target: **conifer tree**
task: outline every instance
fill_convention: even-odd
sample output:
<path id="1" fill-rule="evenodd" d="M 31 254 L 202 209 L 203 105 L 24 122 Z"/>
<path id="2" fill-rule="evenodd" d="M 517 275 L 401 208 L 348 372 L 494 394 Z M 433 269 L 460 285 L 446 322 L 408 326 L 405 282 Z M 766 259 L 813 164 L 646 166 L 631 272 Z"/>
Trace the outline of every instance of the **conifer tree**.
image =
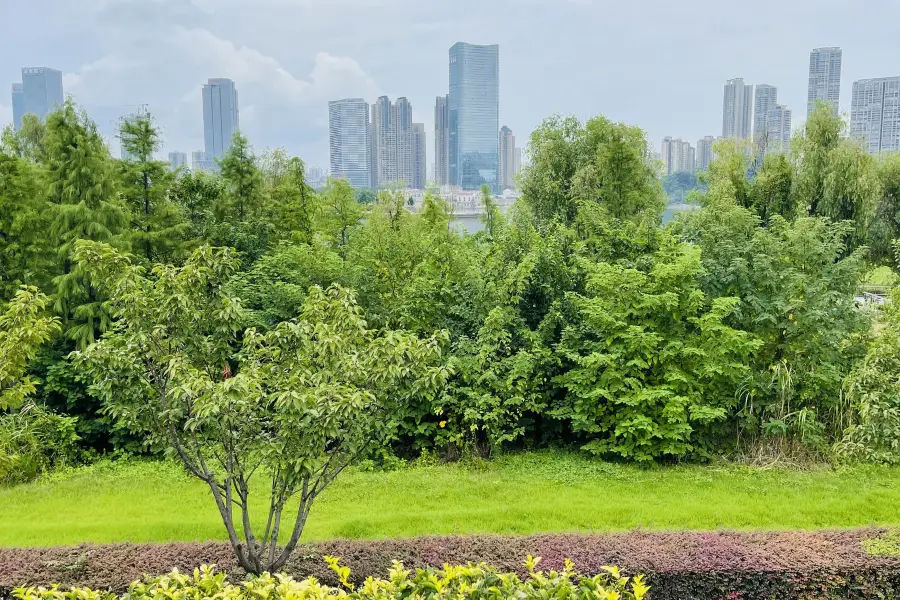
<path id="1" fill-rule="evenodd" d="M 154 160 L 154 155 L 160 147 L 159 132 L 149 114 L 139 114 L 122 120 L 119 137 L 127 157 L 119 166 L 123 184 L 123 196 L 130 211 L 132 245 L 134 252 L 143 257 L 148 263 L 177 261 L 182 254 L 189 225 L 178 206 L 169 199 L 169 192 L 175 175 L 169 171 L 167 163 Z"/>
<path id="2" fill-rule="evenodd" d="M 77 240 L 101 241 L 122 246 L 128 245 L 122 234 L 126 224 L 125 212 L 117 194 L 116 181 L 109 152 L 94 123 L 68 99 L 62 108 L 48 117 L 45 144 L 48 186 L 52 220 L 49 233 L 56 250 L 57 275 L 54 279 L 54 308 L 63 320 L 67 334 L 80 347 L 85 347 L 109 326 L 109 317 L 103 306 L 104 299 L 97 291 L 86 272 L 71 260 Z"/>

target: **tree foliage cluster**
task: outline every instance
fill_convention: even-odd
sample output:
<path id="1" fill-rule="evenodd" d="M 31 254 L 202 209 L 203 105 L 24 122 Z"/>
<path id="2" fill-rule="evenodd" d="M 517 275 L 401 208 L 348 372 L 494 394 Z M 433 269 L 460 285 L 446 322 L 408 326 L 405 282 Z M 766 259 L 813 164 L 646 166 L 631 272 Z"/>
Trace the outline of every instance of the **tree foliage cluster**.
<path id="1" fill-rule="evenodd" d="M 60 329 L 30 362 L 29 381 L 41 380 L 34 403 L 75 421 L 80 445 L 98 450 L 148 451 L 171 445 L 222 500 L 223 519 L 240 499 L 242 482 L 233 461 L 284 453 L 292 461 L 273 485 L 292 491 L 273 505 L 273 516 L 333 467 L 315 462 L 326 453 L 356 460 L 362 435 L 377 440 L 381 455 L 414 456 L 426 449 L 451 458 L 466 453 L 484 456 L 505 448 L 566 444 L 603 456 L 642 461 L 704 458 L 772 439 L 802 444 L 813 451 L 885 459 L 900 437 L 886 428 L 896 393 L 890 386 L 897 369 L 860 370 L 897 357 L 892 312 L 874 316 L 854 305 L 857 285 L 871 263 L 891 263 L 891 241 L 898 237 L 896 157 L 872 158 L 844 136 L 841 120 L 820 109 L 793 142 L 793 155 L 768 154 L 757 162 L 740 146 L 723 142 L 696 198 L 704 208 L 665 228 L 660 225 L 665 196 L 641 130 L 604 119 L 549 118 L 532 136 L 521 201 L 503 216 L 485 193 L 485 229 L 474 236 L 454 232 L 450 207 L 431 192 L 420 209 L 412 212 L 401 193 L 385 189 L 363 203 L 345 180 L 332 180 L 318 193 L 305 184 L 303 162 L 278 149 L 256 156 L 247 139 L 237 134 L 217 174 L 170 172 L 154 158 L 160 140 L 150 116 L 123 122 L 121 138 L 129 159 L 113 160 L 88 117 L 70 102 L 43 124 L 31 118 L 19 134 L 4 134 L 0 163 L 0 292 L 11 299 L 22 284 L 45 296 Z M 309 454 L 285 452 L 290 428 L 312 426 L 323 434 Z M 260 559 L 272 537 L 272 523 L 257 538 L 245 540 L 248 563 Z M 255 444 L 242 448 L 213 425 L 227 423 Z M 365 426 L 354 430 L 348 418 L 363 412 Z M 225 468 L 201 466 L 213 454 Z"/>

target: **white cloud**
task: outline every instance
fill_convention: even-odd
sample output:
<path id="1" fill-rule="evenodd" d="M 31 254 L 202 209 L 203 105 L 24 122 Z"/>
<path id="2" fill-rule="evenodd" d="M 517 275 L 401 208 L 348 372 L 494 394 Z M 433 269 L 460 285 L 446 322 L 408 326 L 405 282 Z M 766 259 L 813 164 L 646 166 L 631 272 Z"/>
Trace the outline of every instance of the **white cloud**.
<path id="1" fill-rule="evenodd" d="M 110 88 L 115 89 L 120 79 L 118 75 L 126 71 L 138 68 L 145 64 L 145 61 L 131 58 L 116 54 L 110 54 L 90 63 L 82 65 L 76 72 L 63 74 L 63 86 L 67 93 L 74 94 L 81 102 L 107 92 Z"/>
<path id="2" fill-rule="evenodd" d="M 263 101 L 268 97 L 272 100 L 303 104 L 321 103 L 326 100 L 349 95 L 372 97 L 380 93 L 378 86 L 356 61 L 350 58 L 333 56 L 325 52 L 316 53 L 313 68 L 307 79 L 300 78 L 291 73 L 276 59 L 246 46 L 237 46 L 231 42 L 216 36 L 206 29 L 188 29 L 178 26 L 168 39 L 186 59 L 213 77 L 226 77 L 235 81 L 241 94 L 247 94 Z M 182 99 L 197 97 L 192 91 Z"/>

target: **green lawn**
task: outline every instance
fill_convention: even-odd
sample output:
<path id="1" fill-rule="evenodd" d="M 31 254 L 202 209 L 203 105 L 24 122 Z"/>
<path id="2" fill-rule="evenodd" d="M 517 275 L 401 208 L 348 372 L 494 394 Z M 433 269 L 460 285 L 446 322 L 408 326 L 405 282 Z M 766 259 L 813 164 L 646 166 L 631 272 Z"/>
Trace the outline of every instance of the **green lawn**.
<path id="1" fill-rule="evenodd" d="M 513 533 L 626 530 L 637 527 L 663 529 L 708 529 L 725 528 L 806 529 L 900 524 L 900 469 L 872 467 L 802 472 L 782 470 L 761 471 L 737 466 L 687 466 L 647 469 L 605 463 L 577 454 L 543 452 L 507 456 L 487 464 L 417 467 L 391 472 L 348 472 L 316 502 L 303 539 L 405 537 L 432 534 L 469 533 Z M 63 545 L 84 542 L 203 540 L 223 538 L 223 530 L 208 491 L 170 463 L 100 464 L 56 476 L 37 483 L 0 490 L 0 546 Z"/>

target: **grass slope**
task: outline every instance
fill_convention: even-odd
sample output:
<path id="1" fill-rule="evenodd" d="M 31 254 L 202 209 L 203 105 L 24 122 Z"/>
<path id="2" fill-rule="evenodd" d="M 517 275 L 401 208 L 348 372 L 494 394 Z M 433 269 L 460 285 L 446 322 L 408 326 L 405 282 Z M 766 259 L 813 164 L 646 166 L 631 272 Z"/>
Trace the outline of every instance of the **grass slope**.
<path id="1" fill-rule="evenodd" d="M 900 469 L 873 467 L 802 472 L 783 470 L 760 471 L 736 466 L 685 466 L 649 469 L 605 463 L 577 454 L 541 452 L 506 456 L 488 464 L 417 467 L 391 472 L 350 472 L 342 476 L 315 504 L 303 539 L 408 537 L 430 534 L 475 533 L 519 533 L 626 530 L 638 527 L 657 529 L 808 529 L 900 524 Z M 208 491 L 171 463 L 104 463 L 51 477 L 41 482 L 0 490 L 0 546 L 44 546 L 96 542 L 152 542 L 224 539 L 224 531 Z"/>

